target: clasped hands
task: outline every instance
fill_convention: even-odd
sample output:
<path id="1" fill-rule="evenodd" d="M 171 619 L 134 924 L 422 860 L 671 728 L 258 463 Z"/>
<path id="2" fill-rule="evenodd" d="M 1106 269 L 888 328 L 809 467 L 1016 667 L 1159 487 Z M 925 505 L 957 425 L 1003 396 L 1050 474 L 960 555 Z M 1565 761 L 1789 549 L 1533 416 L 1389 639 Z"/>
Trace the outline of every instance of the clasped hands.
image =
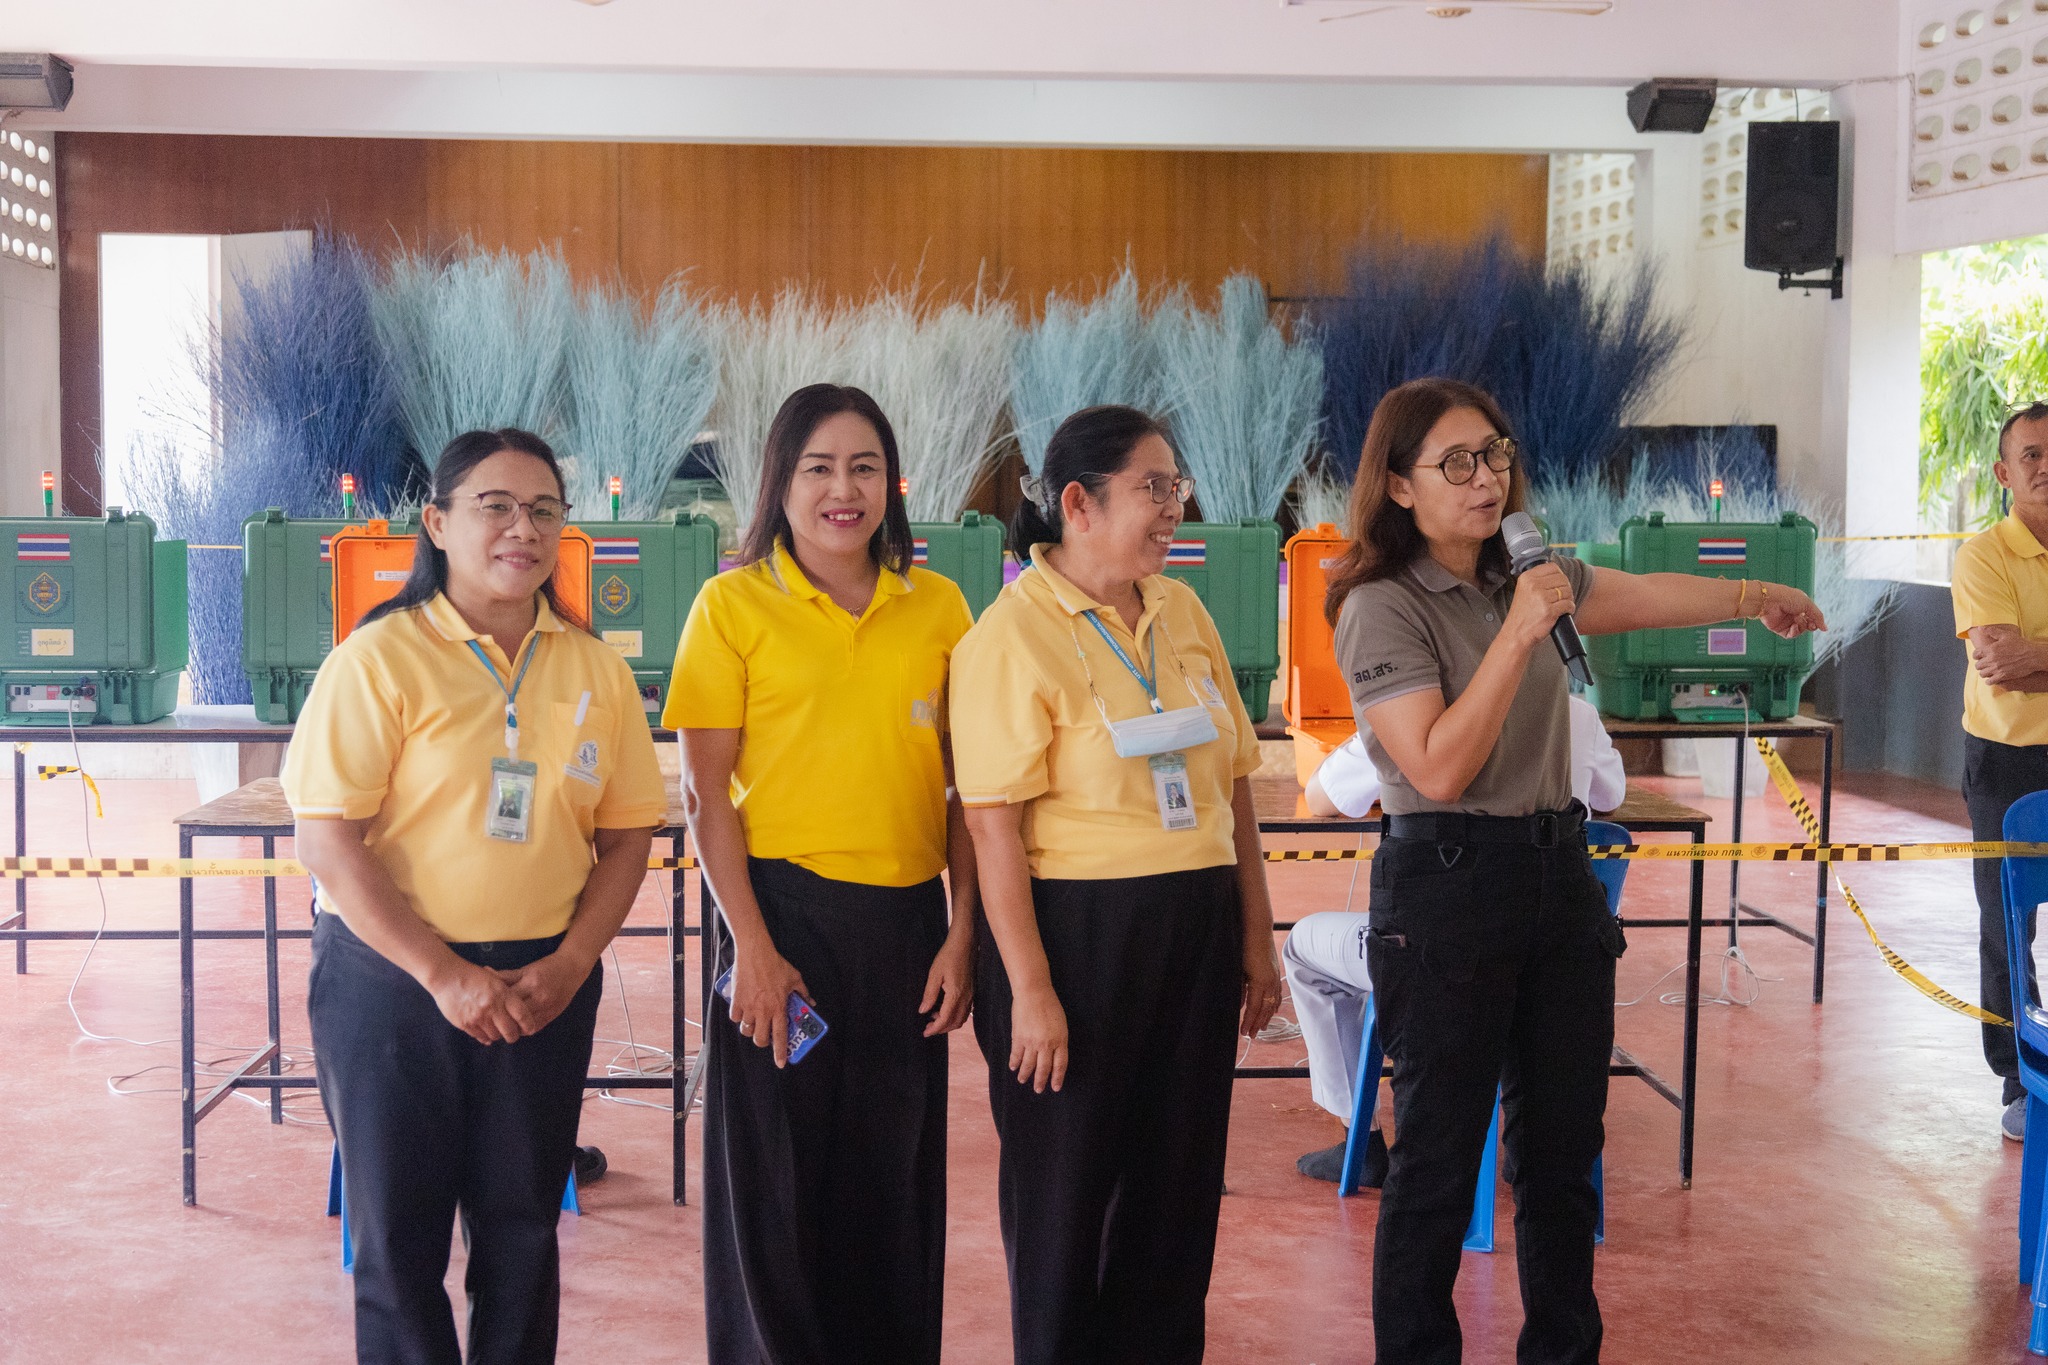
<path id="1" fill-rule="evenodd" d="M 541 1031 L 564 1010 L 589 977 L 596 963 L 559 950 L 517 969 L 491 969 L 457 957 L 436 978 L 426 984 L 444 1018 L 480 1043 L 512 1043 Z"/>

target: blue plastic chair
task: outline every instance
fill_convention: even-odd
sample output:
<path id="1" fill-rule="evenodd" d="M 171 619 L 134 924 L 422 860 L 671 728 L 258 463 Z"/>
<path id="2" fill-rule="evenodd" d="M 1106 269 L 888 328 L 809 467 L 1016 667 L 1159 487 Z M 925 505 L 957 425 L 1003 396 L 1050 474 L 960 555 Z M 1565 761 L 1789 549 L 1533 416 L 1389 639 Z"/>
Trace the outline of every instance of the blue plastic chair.
<path id="1" fill-rule="evenodd" d="M 2005 858 L 2002 869 L 2006 939 L 2012 986 L 2010 1014 L 2015 1029 L 2021 1081 L 2028 1092 L 2019 1220 L 2019 1279 L 2030 1288 L 2032 1312 L 2027 1351 L 2034 1355 L 2048 1355 L 2048 1234 L 2048 1199 L 2044 1199 L 2044 1177 L 2048 1177 L 2048 1012 L 2042 1009 L 2031 949 L 2032 930 L 2037 907 L 2048 900 L 2048 858 Z M 2013 842 L 2048 842 L 2048 791 L 2025 795 L 2010 806 L 2003 825 L 2004 839 Z"/>
<path id="2" fill-rule="evenodd" d="M 339 1156 L 338 1143 L 332 1149 L 326 1214 L 331 1217 L 339 1216 L 341 1220 L 341 1267 L 345 1273 L 352 1274 L 354 1266 L 354 1249 L 345 1199 L 345 1181 Z M 561 1206 L 562 1210 L 582 1215 L 574 1170 L 572 1166 Z"/>
<path id="3" fill-rule="evenodd" d="M 1376 1107 L 1379 1080 L 1384 1058 L 1377 1037 L 1375 1000 L 1368 994 L 1364 1018 L 1353 1112 L 1339 1184 L 1340 1198 L 1355 1193 L 1362 1170 L 1366 1142 L 1365 1135 Z M 1488 1130 L 1475 1189 L 1474 1206 L 1463 1249 L 1489 1253 L 1494 1250 L 1494 1222 L 1497 1179 L 1497 1154 L 1501 1113 L 1497 1097 Z M 1591 868 L 1606 890 L 1610 912 L 1617 915 L 1628 863 L 1620 859 L 1594 859 Z M 1627 829 L 1610 822 L 1590 821 L 1585 828 L 1589 845 L 1625 844 L 1631 842 Z M 1591 1178 L 1601 1202 L 1595 1244 L 1604 1244 L 1604 1162 L 1596 1156 Z"/>

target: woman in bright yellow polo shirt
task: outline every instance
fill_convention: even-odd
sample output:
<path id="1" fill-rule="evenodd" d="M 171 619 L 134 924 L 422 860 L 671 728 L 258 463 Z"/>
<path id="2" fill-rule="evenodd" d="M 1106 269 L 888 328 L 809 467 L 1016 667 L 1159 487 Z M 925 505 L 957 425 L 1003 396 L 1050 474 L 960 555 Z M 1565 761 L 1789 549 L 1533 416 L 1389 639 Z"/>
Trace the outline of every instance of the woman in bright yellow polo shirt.
<path id="1" fill-rule="evenodd" d="M 680 641 L 664 723 L 682 733 L 687 814 L 698 855 L 729 930 L 716 945 L 715 971 L 730 974 L 729 1005 L 707 1011 L 704 1263 L 707 1334 L 711 1365 L 935 1365 L 939 1357 L 944 1260 L 947 1042 L 970 1008 L 975 882 L 971 846 L 949 794 L 945 682 L 952 648 L 972 623 L 963 595 L 949 579 L 915 566 L 893 431 L 873 398 L 854 388 L 819 383 L 791 394 L 771 424 L 756 508 L 736 568 L 704 585 Z M 806 1053 L 791 1056 L 790 999 L 806 1001 L 829 1030 Z M 941 874 L 951 868 L 951 918 Z"/>
<path id="2" fill-rule="evenodd" d="M 462 1359 L 444 1281 L 457 1211 L 468 1242 L 468 1361 L 525 1365 L 554 1359 L 560 1286 L 555 1224 L 569 1175 L 602 981 L 599 956 L 623 922 L 645 877 L 652 830 L 663 822 L 666 800 L 631 670 L 558 602 L 551 583 L 567 508 L 555 455 L 537 436 L 511 429 L 458 436 L 439 457 L 410 576 L 394 599 L 374 610 L 323 662 L 292 741 L 282 779 L 296 819 L 296 850 L 320 887 L 308 1003 L 320 1090 L 339 1146 L 354 1245 L 357 1359 L 457 1364 Z"/>
<path id="3" fill-rule="evenodd" d="M 981 953 L 976 1018 L 1000 1143 L 999 1208 L 1010 1269 L 1015 1359 L 1022 1365 L 1199 1361 L 1204 1350 L 1204 1301 L 1213 1260 L 1237 1037 L 1263 1028 L 1281 999 L 1270 909 L 1248 779 L 1259 765 L 1259 747 L 1214 623 L 1192 590 L 1161 575 L 1193 481 L 1183 477 L 1160 425 L 1131 407 L 1094 407 L 1071 416 L 1054 435 L 1012 528 L 1012 550 L 1031 564 L 988 610 L 953 655 L 952 692 L 958 784 L 975 847 L 993 950 Z"/>

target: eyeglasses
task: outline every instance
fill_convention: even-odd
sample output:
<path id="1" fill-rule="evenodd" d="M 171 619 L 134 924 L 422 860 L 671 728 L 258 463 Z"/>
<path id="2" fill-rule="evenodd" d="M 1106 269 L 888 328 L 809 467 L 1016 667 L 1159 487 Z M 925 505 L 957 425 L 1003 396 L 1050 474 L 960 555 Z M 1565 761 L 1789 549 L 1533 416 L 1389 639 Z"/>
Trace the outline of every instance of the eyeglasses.
<path id="1" fill-rule="evenodd" d="M 558 498 L 544 495 L 529 502 L 523 502 L 502 491 L 488 491 L 473 495 L 476 509 L 486 525 L 495 530 L 509 529 L 516 523 L 521 509 L 526 512 L 536 531 L 544 535 L 560 533 L 572 505 Z"/>
<path id="2" fill-rule="evenodd" d="M 1431 465 L 1418 465 L 1413 467 L 1438 469 L 1447 482 L 1455 486 L 1467 484 L 1475 477 L 1479 460 L 1483 458 L 1488 468 L 1495 473 L 1507 472 L 1519 456 L 1519 444 L 1510 437 L 1498 437 L 1485 445 L 1479 453 L 1461 449 L 1455 449 L 1446 453 L 1441 460 Z"/>
<path id="3" fill-rule="evenodd" d="M 1139 485 L 1147 491 L 1153 504 L 1163 504 L 1170 495 L 1183 505 L 1191 498 L 1196 486 L 1196 480 L 1191 476 L 1154 475 L 1142 480 Z"/>

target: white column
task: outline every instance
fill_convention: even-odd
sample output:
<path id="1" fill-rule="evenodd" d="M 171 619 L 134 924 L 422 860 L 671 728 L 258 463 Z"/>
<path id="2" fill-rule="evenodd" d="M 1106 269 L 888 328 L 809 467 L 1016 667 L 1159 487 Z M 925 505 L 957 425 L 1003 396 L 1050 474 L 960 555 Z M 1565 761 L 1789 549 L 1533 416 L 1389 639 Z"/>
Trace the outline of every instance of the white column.
<path id="1" fill-rule="evenodd" d="M 1835 94 L 1844 125 L 1846 166 L 1845 299 L 1831 306 L 1825 347 L 1822 488 L 1842 500 L 1846 534 L 1896 534 L 1917 530 L 1920 379 L 1919 372 L 1920 257 L 1897 254 L 1898 209 L 1905 197 L 1906 95 L 1899 83 L 1884 82 L 1848 87 Z M 1858 576 L 1912 578 L 1915 552 L 1909 544 L 1861 546 L 1851 563 Z"/>

